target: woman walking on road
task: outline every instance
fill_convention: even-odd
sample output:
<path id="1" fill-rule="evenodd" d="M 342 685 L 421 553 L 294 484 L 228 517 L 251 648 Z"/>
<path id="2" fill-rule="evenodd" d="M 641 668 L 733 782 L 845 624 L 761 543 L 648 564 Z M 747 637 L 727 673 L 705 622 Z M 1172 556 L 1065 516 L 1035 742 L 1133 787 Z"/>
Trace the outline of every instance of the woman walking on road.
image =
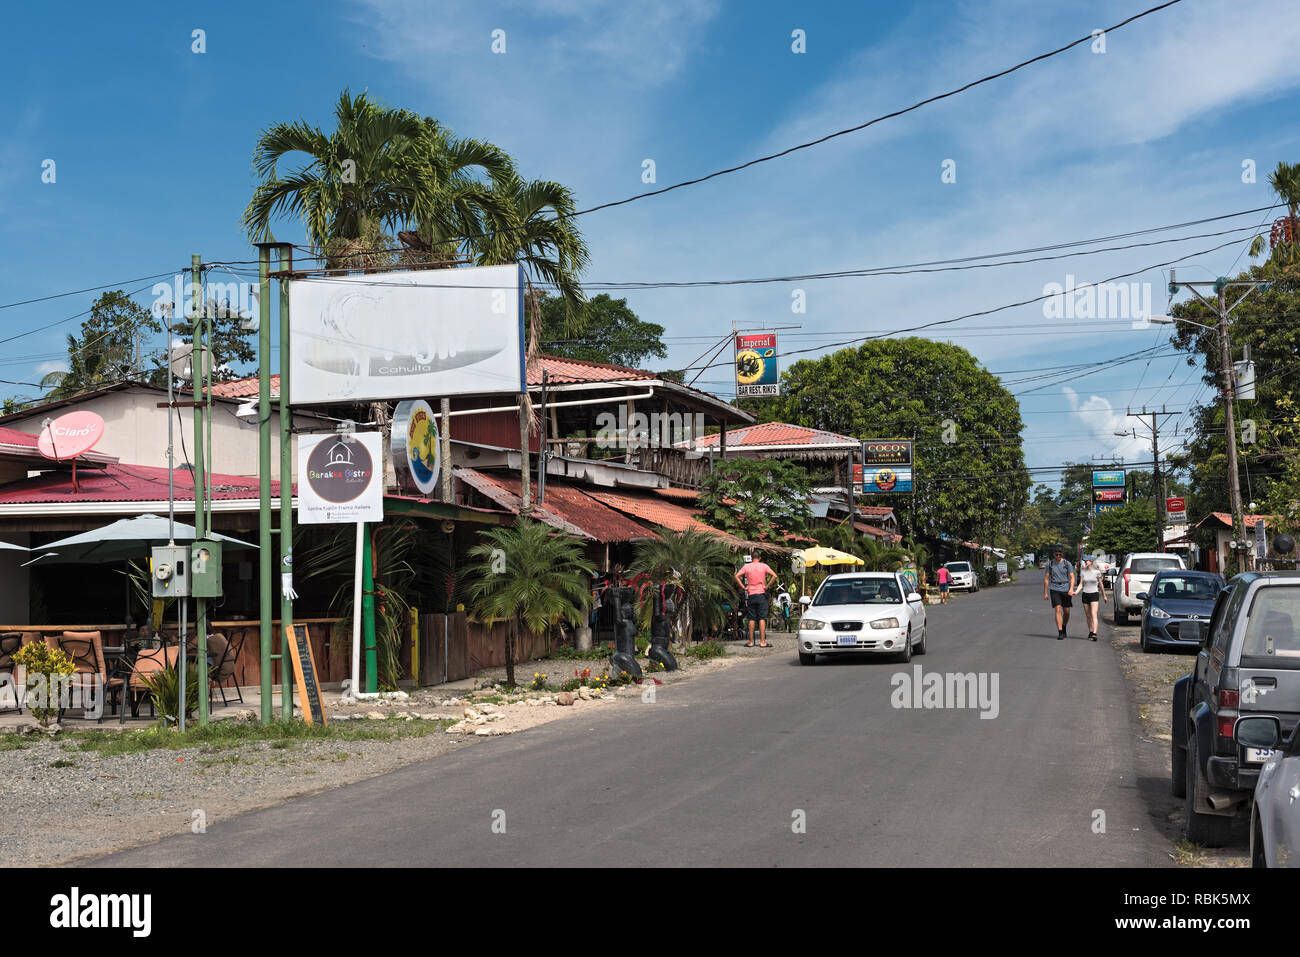
<path id="1" fill-rule="evenodd" d="M 1104 579 L 1094 560 L 1085 558 L 1079 576 L 1076 591 L 1082 593 L 1082 601 L 1089 629 L 1089 637 L 1093 642 L 1097 641 L 1098 621 L 1098 601 L 1107 601 Z"/>

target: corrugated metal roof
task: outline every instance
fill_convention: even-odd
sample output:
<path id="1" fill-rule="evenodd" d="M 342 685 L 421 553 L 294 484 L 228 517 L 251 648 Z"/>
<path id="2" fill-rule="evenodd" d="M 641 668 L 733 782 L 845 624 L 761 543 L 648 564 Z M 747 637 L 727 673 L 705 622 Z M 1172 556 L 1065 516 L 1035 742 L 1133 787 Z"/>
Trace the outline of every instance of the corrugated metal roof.
<path id="1" fill-rule="evenodd" d="M 100 469 L 82 469 L 78 471 L 79 492 L 74 491 L 70 472 L 53 472 L 0 486 L 0 504 L 77 503 L 149 501 L 165 500 L 168 496 L 167 468 L 116 464 Z M 258 478 L 214 473 L 212 477 L 212 494 L 214 500 L 258 499 Z M 190 472 L 177 469 L 174 485 L 175 498 L 179 501 L 193 501 L 193 480 Z M 279 482 L 272 482 L 272 496 L 279 496 Z"/>
<path id="2" fill-rule="evenodd" d="M 658 538 L 652 530 L 589 496 L 583 489 L 548 478 L 545 503 L 538 504 L 534 498 L 530 514 L 536 519 L 571 534 L 601 542 L 622 542 Z M 467 468 L 458 468 L 454 473 L 468 484 L 504 508 L 517 512 L 520 504 L 521 482 L 517 474 L 489 473 Z"/>
<path id="3" fill-rule="evenodd" d="M 769 422 L 732 430 L 726 433 L 727 449 L 756 449 L 760 448 L 798 446 L 856 449 L 860 446 L 859 440 L 827 431 L 777 422 Z M 707 449 L 711 447 L 719 447 L 720 435 L 716 434 L 696 437 L 694 441 L 696 449 Z"/>

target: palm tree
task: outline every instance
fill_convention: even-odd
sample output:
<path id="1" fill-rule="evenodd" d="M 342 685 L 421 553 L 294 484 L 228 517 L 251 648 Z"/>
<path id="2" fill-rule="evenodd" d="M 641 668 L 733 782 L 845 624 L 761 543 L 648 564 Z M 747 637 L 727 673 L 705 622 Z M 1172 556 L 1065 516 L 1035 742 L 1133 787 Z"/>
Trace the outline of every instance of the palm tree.
<path id="1" fill-rule="evenodd" d="M 858 556 L 864 560 L 864 570 L 871 571 L 894 571 L 902 564 L 906 557 L 906 553 L 902 548 L 871 538 L 865 538 L 860 543 Z"/>
<path id="2" fill-rule="evenodd" d="M 1297 249 L 1300 245 L 1300 218 L 1296 215 L 1300 205 L 1300 164 L 1291 164 L 1284 162 L 1279 162 L 1276 170 L 1269 175 L 1269 184 L 1288 208 L 1288 216 L 1285 220 L 1280 219 L 1274 224 L 1270 244 L 1275 248 L 1281 245 L 1289 246 L 1288 261 L 1294 261 Z"/>
<path id="3" fill-rule="evenodd" d="M 550 181 L 527 181 L 512 175 L 500 181 L 492 192 L 497 208 L 485 211 L 490 232 L 477 248 L 476 262 L 480 265 L 521 264 L 529 280 L 551 289 L 563 300 L 565 320 L 564 336 L 575 335 L 581 332 L 581 312 L 585 301 L 578 278 L 588 263 L 588 249 L 572 220 L 576 207 L 572 192 L 561 184 Z M 527 299 L 529 326 L 528 349 L 529 358 L 537 354 L 540 335 L 540 300 L 545 290 L 530 289 Z"/>
<path id="4" fill-rule="evenodd" d="M 507 155 L 490 144 L 454 138 L 433 119 L 376 104 L 364 93 L 354 97 L 345 89 L 335 109 L 336 129 L 328 134 L 301 121 L 275 124 L 262 132 L 254 152 L 253 164 L 261 179 L 243 215 L 244 227 L 255 242 L 271 238 L 271 220 L 291 214 L 303 219 L 312 246 L 332 265 L 373 266 L 397 261 L 391 251 L 373 252 L 391 245 L 393 233 L 412 227 L 427 247 L 445 243 L 449 236 L 481 235 L 487 215 L 501 215 L 501 203 L 493 198 L 493 188 L 513 178 L 513 164 Z M 305 153 L 310 162 L 282 178 L 278 165 L 290 153 Z M 432 257 L 448 255 L 433 247 Z"/>
<path id="5" fill-rule="evenodd" d="M 481 541 L 467 552 L 471 562 L 467 592 L 472 615 L 486 624 L 507 621 L 506 652 L 507 684 L 514 686 L 514 641 L 525 632 L 539 633 L 563 621 L 575 626 L 583 622 L 591 601 L 590 580 L 596 568 L 582 553 L 582 542 L 574 536 L 558 533 L 545 524 L 520 517 L 514 526 L 491 529 L 481 533 Z"/>
<path id="6" fill-rule="evenodd" d="M 735 600 L 734 559 L 733 550 L 714 535 L 690 528 L 680 531 L 658 528 L 659 538 L 642 541 L 636 547 L 636 555 L 628 570 L 631 575 L 646 573 L 653 582 L 670 582 L 681 587 L 686 599 L 679 603 L 678 614 L 681 635 L 688 641 L 693 634 L 695 625 L 707 628 L 722 624 L 724 618 L 722 603 Z"/>

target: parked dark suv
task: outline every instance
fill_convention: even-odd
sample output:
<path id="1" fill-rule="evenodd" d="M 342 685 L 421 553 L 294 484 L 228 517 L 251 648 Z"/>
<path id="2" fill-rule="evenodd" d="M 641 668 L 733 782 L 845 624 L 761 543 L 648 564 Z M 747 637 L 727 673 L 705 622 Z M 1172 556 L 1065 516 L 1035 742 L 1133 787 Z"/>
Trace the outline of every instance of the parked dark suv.
<path id="1" fill-rule="evenodd" d="M 1267 754 L 1258 748 L 1245 747 L 1237 742 L 1234 729 L 1239 716 L 1265 715 L 1277 718 L 1285 740 L 1300 722 L 1300 574 L 1291 571 L 1235 575 L 1217 598 L 1208 624 L 1187 622 L 1183 634 L 1194 628 L 1201 640 L 1193 672 L 1175 682 L 1172 711 L 1172 792 L 1186 801 L 1186 837 L 1194 843 L 1214 847 L 1226 843 L 1235 813 L 1249 802 Z"/>

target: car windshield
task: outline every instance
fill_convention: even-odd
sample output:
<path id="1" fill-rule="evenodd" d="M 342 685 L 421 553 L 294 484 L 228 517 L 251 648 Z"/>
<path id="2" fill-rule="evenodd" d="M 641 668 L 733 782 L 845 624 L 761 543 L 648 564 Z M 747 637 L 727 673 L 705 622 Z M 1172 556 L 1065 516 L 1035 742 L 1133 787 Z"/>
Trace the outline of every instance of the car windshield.
<path id="1" fill-rule="evenodd" d="M 1300 586 L 1276 586 L 1261 588 L 1250 609 L 1242 652 L 1243 658 L 1266 659 L 1293 667 L 1300 664 L 1300 631 L 1296 630 L 1300 618 Z"/>
<path id="2" fill-rule="evenodd" d="M 1178 568 L 1182 567 L 1180 559 L 1173 557 L 1169 558 L 1133 558 L 1129 571 L 1134 574 L 1153 574 L 1163 569 Z"/>
<path id="3" fill-rule="evenodd" d="M 816 606 L 856 604 L 898 604 L 902 602 L 902 596 L 895 580 L 891 578 L 858 578 L 829 581 L 824 584 L 813 603 Z"/>
<path id="4" fill-rule="evenodd" d="M 952 562 L 954 563 L 949 563 L 945 566 L 952 572 L 967 572 L 971 571 L 971 566 L 965 562 Z"/>
<path id="5" fill-rule="evenodd" d="M 1223 586 L 1223 582 L 1214 578 L 1188 577 L 1169 575 L 1162 575 L 1153 585 L 1153 595 L 1159 599 L 1214 601 Z"/>

